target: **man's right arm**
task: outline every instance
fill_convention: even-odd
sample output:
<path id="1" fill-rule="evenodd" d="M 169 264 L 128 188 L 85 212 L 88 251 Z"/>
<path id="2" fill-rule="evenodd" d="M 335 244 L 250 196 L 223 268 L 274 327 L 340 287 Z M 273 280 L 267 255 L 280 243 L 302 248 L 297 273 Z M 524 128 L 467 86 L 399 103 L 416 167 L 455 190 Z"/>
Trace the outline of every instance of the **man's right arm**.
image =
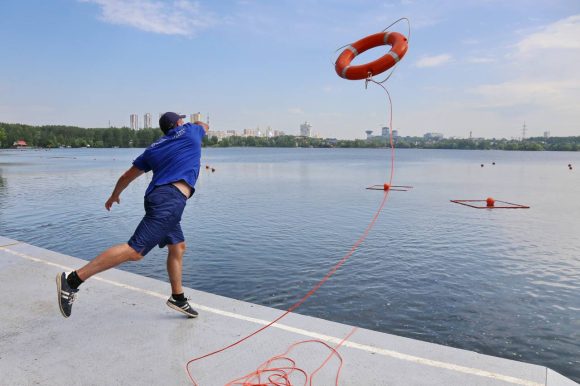
<path id="1" fill-rule="evenodd" d="M 197 121 L 193 123 L 200 126 L 202 126 L 202 127 L 206 133 L 206 135 L 209 130 L 209 128 L 208 124 L 205 123 L 200 121 Z"/>
<path id="2" fill-rule="evenodd" d="M 118 180 L 114 189 L 111 195 L 105 204 L 105 208 L 110 211 L 111 208 L 114 202 L 120 205 L 120 195 L 125 188 L 134 180 L 145 172 L 135 166 L 133 166 L 125 172 Z"/>

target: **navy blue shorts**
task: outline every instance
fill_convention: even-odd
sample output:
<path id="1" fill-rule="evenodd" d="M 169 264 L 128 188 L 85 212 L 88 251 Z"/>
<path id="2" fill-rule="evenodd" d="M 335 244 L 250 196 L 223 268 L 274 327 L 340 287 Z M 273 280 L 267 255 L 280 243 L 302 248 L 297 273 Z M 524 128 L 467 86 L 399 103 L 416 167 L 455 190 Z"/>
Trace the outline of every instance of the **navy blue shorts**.
<path id="1" fill-rule="evenodd" d="M 179 189 L 172 184 L 168 184 L 157 187 L 145 197 L 144 204 L 146 213 L 127 244 L 143 256 L 144 256 L 157 245 L 161 248 L 169 244 L 175 244 L 185 241 L 184 237 L 180 224 L 181 217 L 186 204 L 187 199 Z"/>

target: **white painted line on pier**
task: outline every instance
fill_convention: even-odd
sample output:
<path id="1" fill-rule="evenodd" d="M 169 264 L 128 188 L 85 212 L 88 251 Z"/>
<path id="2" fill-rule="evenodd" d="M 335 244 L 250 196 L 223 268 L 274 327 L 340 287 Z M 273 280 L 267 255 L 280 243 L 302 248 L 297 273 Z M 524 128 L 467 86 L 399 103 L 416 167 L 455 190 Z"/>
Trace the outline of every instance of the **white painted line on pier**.
<path id="1" fill-rule="evenodd" d="M 12 242 L 14 243 L 10 243 L 5 245 L 1 245 L 0 248 L 12 246 L 17 245 L 22 243 L 18 242 Z"/>
<path id="2" fill-rule="evenodd" d="M 342 344 L 343 346 L 419 364 L 458 372 L 476 376 L 484 377 L 519 385 L 532 386 L 546 386 L 544 384 L 479 369 L 428 359 L 358 343 L 347 341 Z M 309 337 L 333 343 L 339 344 L 343 339 L 341 338 L 320 334 L 310 331 L 293 327 L 278 323 L 274 323 L 272 327 Z M 194 303 L 191 303 L 195 308 L 216 314 L 261 325 L 267 325 L 272 321 L 269 321 L 245 316 L 234 313 L 213 308 Z M 97 275 L 90 278 L 126 289 L 142 293 L 165 300 L 167 296 L 159 293 L 103 278 Z M 0 250 L 4 251 L 31 261 L 41 263 L 67 271 L 72 271 L 73 268 L 8 249 L 7 246 L 0 246 Z"/>

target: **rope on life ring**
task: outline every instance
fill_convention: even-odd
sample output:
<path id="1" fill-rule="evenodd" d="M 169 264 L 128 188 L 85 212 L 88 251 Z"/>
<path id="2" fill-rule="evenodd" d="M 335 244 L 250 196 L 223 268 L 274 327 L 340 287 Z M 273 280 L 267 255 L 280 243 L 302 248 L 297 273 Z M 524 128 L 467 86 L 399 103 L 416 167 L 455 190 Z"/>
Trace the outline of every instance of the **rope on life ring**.
<path id="1" fill-rule="evenodd" d="M 407 38 L 402 34 L 395 32 L 380 32 L 366 37 L 355 42 L 347 46 L 337 59 L 335 65 L 336 72 L 340 77 L 351 80 L 356 80 L 367 79 L 372 76 L 377 75 L 393 67 L 397 62 L 401 60 L 407 51 L 408 47 Z M 358 55 L 369 49 L 383 45 L 392 45 L 391 50 L 385 55 L 374 61 L 360 65 L 350 65 L 353 59 Z"/>

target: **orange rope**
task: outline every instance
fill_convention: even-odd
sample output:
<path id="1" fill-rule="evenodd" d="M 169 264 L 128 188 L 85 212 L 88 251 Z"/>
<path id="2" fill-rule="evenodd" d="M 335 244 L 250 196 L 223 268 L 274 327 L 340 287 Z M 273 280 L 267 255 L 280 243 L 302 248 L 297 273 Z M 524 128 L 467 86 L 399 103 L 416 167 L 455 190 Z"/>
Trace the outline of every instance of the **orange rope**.
<path id="1" fill-rule="evenodd" d="M 314 377 L 318 371 L 324 367 L 332 357 L 337 357 L 339 361 L 339 365 L 336 376 L 336 385 L 338 381 L 343 362 L 342 357 L 338 352 L 338 348 L 358 329 L 354 328 L 334 348 L 326 343 L 319 340 L 306 340 L 292 344 L 284 353 L 275 356 L 260 365 L 255 371 L 227 383 L 226 386 L 233 386 L 237 385 L 248 386 L 292 386 L 291 377 L 304 377 L 304 385 L 308 384 L 312 386 Z M 330 350 L 330 353 L 322 364 L 309 375 L 306 371 L 296 366 L 296 362 L 292 358 L 288 357 L 289 353 L 296 347 L 300 345 L 313 344 L 313 343 L 320 344 Z M 279 365 L 273 365 L 277 362 L 283 362 Z M 261 379 L 267 376 L 267 381 Z"/>

